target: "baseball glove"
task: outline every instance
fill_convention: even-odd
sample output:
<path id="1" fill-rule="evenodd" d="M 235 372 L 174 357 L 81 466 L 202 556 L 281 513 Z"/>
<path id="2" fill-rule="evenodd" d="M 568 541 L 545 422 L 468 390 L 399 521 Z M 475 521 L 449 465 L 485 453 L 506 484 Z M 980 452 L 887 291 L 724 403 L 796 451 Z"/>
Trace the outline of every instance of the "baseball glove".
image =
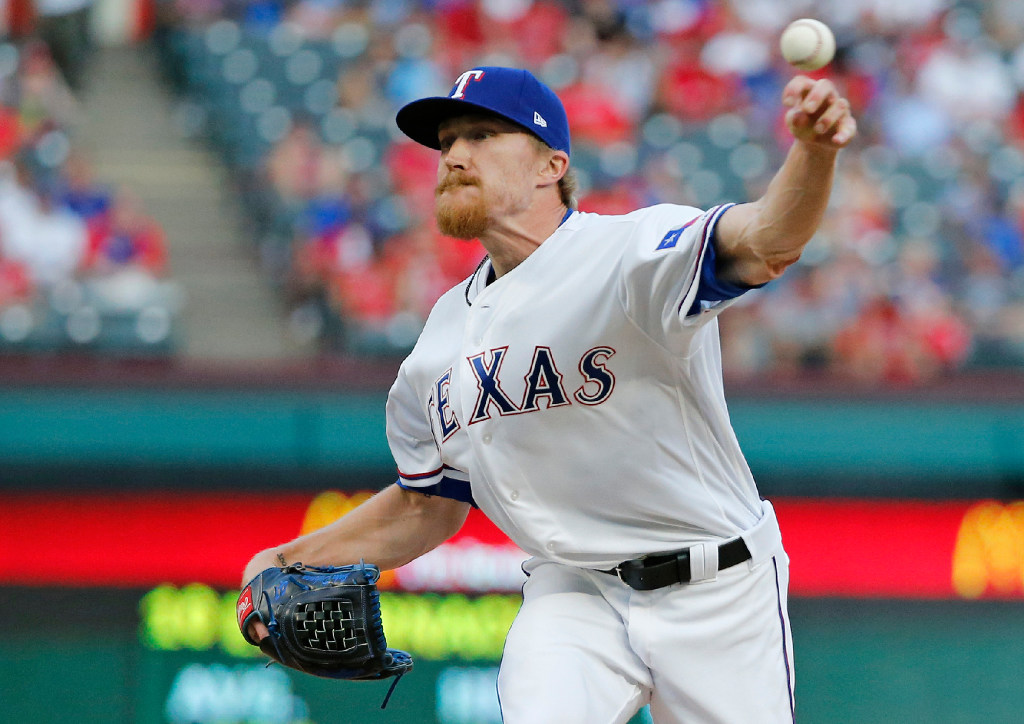
<path id="1" fill-rule="evenodd" d="M 376 585 L 380 573 L 376 565 L 362 563 L 338 567 L 311 567 L 298 563 L 282 568 L 267 568 L 243 588 L 237 603 L 237 621 L 245 639 L 276 661 L 299 671 L 323 677 L 351 680 L 373 680 L 396 677 L 382 708 L 400 677 L 412 669 L 413 662 L 409 653 L 387 647 L 381 617 L 378 591 Z M 247 630 L 250 623 L 258 619 L 267 627 L 270 635 L 258 643 L 252 639 Z"/>

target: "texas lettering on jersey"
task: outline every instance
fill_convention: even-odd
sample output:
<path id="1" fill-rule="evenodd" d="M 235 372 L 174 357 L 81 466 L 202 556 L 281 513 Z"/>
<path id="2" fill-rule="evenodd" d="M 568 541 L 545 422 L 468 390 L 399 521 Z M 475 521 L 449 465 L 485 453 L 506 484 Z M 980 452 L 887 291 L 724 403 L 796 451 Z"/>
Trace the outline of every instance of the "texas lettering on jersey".
<path id="1" fill-rule="evenodd" d="M 469 424 L 489 420 L 495 411 L 500 416 L 522 414 L 576 403 L 589 406 L 600 404 L 609 398 L 615 388 L 615 377 L 606 364 L 616 351 L 608 346 L 597 346 L 585 352 L 576 364 L 580 381 L 570 395 L 567 390 L 565 376 L 560 372 L 550 348 L 545 346 L 535 346 L 531 364 L 522 377 L 525 383 L 522 399 L 517 402 L 508 394 L 502 384 L 503 373 L 507 380 L 517 373 L 502 370 L 509 346 L 489 350 L 466 358 L 476 382 L 477 394 Z M 462 426 L 450 404 L 450 389 L 452 368 L 448 368 L 434 383 L 432 393 L 438 426 L 445 441 Z"/>

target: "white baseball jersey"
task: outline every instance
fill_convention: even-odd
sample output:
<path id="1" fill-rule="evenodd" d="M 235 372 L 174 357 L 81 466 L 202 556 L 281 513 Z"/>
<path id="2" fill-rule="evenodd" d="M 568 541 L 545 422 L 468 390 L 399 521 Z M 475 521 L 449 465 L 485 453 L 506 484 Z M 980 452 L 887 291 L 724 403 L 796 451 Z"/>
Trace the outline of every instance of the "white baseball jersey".
<path id="1" fill-rule="evenodd" d="M 617 217 L 575 212 L 519 266 L 488 284 L 488 267 L 444 295 L 436 304 L 413 351 L 402 365 L 387 402 L 387 435 L 403 486 L 472 501 L 523 550 L 536 557 L 586 568 L 607 568 L 634 557 L 737 536 L 762 518 L 762 503 L 731 426 L 723 393 L 717 315 L 730 301 L 697 303 L 697 288 L 715 224 L 727 206 L 706 211 L 666 203 Z"/>

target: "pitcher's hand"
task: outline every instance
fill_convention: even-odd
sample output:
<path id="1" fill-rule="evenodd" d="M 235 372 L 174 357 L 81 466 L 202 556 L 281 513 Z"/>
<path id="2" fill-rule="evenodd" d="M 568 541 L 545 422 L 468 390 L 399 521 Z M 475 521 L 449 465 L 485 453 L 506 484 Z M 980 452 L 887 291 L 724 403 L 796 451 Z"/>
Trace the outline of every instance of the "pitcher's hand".
<path id="1" fill-rule="evenodd" d="M 796 140 L 812 145 L 837 150 L 849 144 L 857 133 L 857 124 L 851 113 L 849 101 L 840 95 L 834 84 L 828 79 L 814 80 L 805 76 L 795 76 L 785 87 L 782 97 L 783 105 L 788 108 L 785 119 L 788 128 Z"/>

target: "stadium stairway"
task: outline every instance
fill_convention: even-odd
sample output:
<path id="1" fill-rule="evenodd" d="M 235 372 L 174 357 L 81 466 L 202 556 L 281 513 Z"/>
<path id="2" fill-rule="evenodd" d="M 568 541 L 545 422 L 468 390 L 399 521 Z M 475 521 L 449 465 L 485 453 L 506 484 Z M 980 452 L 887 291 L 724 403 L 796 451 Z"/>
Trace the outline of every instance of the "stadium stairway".
<path id="1" fill-rule="evenodd" d="M 287 332 L 287 314 L 281 302 L 263 274 L 250 244 L 244 242 L 238 209 L 222 167 L 197 141 L 188 139 L 175 122 L 176 102 L 160 81 L 155 56 L 145 47 L 99 47 L 91 62 L 82 103 L 82 120 L 74 132 L 73 146 L 84 150 L 95 166 L 97 180 L 114 188 L 128 187 L 138 196 L 147 212 L 162 226 L 166 235 L 171 276 L 181 285 L 186 297 L 180 321 L 181 332 L 180 353 L 187 358 L 210 360 L 253 360 L 292 359 L 309 354 L 309 350 L 291 341 Z"/>

